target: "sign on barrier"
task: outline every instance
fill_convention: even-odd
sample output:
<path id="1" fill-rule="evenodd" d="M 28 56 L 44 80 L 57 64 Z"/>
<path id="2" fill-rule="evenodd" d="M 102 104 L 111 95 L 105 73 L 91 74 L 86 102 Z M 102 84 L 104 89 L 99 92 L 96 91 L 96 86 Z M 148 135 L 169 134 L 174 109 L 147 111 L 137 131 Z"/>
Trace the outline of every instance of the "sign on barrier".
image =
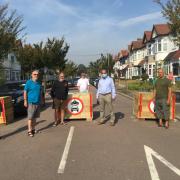
<path id="1" fill-rule="evenodd" d="M 13 121 L 14 119 L 14 113 L 12 103 L 12 98 L 9 96 L 5 96 L 7 97 L 0 97 L 0 124 L 7 124 Z"/>
<path id="2" fill-rule="evenodd" d="M 92 121 L 93 117 L 93 109 L 92 98 L 92 94 L 88 93 L 75 93 L 73 94 L 69 94 L 67 99 L 65 103 L 65 119 L 85 119 L 89 121 Z"/>
<path id="3" fill-rule="evenodd" d="M 134 95 L 134 106 L 133 111 L 134 109 L 134 114 L 137 118 L 142 119 L 156 119 L 155 106 L 155 100 L 153 98 L 153 93 L 151 92 L 139 92 Z M 175 104 L 176 98 L 174 94 L 173 93 L 171 97 L 170 108 L 170 119 L 173 120 L 174 120 L 175 116 Z"/>

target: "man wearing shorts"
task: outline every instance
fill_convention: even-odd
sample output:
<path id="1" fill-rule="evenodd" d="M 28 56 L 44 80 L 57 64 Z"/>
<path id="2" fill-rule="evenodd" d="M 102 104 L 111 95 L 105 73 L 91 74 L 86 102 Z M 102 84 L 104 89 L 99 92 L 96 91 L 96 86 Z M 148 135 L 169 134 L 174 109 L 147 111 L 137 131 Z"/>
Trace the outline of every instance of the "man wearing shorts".
<path id="1" fill-rule="evenodd" d="M 68 93 L 68 82 L 65 80 L 64 73 L 60 73 L 59 75 L 59 79 L 56 81 L 54 83 L 51 90 L 51 96 L 53 99 L 53 106 L 55 110 L 55 121 L 53 125 L 53 126 L 57 126 L 59 123 L 59 121 L 61 125 L 63 125 L 65 124 L 64 121 L 65 112 L 64 107 L 65 100 L 67 99 Z"/>
<path id="2" fill-rule="evenodd" d="M 26 84 L 24 90 L 24 106 L 28 108 L 27 113 L 28 111 L 28 135 L 31 137 L 33 137 L 36 131 L 35 130 L 36 118 L 39 118 L 40 114 L 40 110 L 41 94 L 41 85 L 39 81 L 38 80 L 39 72 L 38 70 L 34 70 L 31 75 L 32 78 L 26 82 Z"/>

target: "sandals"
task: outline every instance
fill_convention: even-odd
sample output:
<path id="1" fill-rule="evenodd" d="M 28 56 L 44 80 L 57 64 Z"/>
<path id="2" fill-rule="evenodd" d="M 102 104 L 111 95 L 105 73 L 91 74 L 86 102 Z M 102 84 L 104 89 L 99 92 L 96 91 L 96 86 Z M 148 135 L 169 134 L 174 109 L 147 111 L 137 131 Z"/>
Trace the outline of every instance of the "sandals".
<path id="1" fill-rule="evenodd" d="M 34 135 L 32 131 L 28 131 L 28 136 L 33 137 L 34 137 Z"/>
<path id="2" fill-rule="evenodd" d="M 56 127 L 58 124 L 58 122 L 53 122 L 55 123 L 51 126 Z"/>
<path id="3" fill-rule="evenodd" d="M 61 122 L 60 125 L 67 125 L 67 123 L 65 122 Z"/>

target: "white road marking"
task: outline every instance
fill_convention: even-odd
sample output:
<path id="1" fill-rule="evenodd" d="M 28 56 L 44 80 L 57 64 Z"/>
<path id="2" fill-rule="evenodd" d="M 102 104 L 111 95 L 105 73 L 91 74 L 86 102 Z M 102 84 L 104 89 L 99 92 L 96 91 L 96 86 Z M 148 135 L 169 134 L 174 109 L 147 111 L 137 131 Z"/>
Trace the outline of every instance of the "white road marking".
<path id="1" fill-rule="evenodd" d="M 153 160 L 152 155 L 162 162 L 164 165 L 168 167 L 175 173 L 179 176 L 180 176 L 180 170 L 174 166 L 174 165 L 169 162 L 164 158 L 152 149 L 149 147 L 145 145 L 144 146 L 145 151 L 148 164 L 151 176 L 151 179 L 154 180 L 160 180 L 158 173 Z"/>
<path id="2" fill-rule="evenodd" d="M 72 126 L 70 129 L 68 137 L 66 143 L 64 151 L 59 165 L 58 172 L 59 174 L 63 174 L 64 172 L 67 160 L 70 147 L 74 131 L 74 127 Z"/>

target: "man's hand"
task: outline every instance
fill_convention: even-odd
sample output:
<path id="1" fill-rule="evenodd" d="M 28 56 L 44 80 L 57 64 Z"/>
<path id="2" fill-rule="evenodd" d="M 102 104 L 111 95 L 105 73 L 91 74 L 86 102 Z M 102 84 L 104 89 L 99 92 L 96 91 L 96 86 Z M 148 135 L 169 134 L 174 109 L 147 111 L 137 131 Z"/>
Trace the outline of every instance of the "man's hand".
<path id="1" fill-rule="evenodd" d="M 113 96 L 112 99 L 114 102 L 116 98 L 116 96 Z"/>
<path id="2" fill-rule="evenodd" d="M 27 100 L 24 100 L 24 105 L 27 109 L 28 105 Z"/>

